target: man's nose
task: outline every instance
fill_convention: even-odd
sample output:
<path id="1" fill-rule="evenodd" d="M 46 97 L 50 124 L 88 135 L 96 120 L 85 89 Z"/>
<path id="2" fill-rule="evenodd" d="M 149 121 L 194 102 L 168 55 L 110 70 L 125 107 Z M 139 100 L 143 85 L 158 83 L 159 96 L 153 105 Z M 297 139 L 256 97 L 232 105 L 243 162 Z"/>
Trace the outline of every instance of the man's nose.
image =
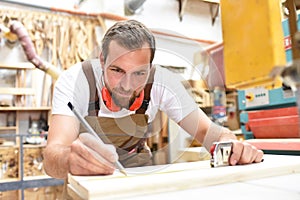
<path id="1" fill-rule="evenodd" d="M 132 85 L 131 81 L 132 82 L 130 74 L 127 74 L 127 73 L 122 77 L 121 82 L 121 87 L 126 91 L 130 91 L 132 86 Z"/>

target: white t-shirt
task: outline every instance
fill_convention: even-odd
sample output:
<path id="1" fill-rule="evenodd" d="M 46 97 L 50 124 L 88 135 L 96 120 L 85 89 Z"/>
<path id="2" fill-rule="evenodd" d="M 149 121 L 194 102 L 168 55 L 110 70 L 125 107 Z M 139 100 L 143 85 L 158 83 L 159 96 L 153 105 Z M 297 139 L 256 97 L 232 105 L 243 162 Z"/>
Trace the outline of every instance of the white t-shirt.
<path id="1" fill-rule="evenodd" d="M 174 120 L 176 123 L 180 121 L 190 113 L 196 109 L 199 109 L 197 105 L 181 83 L 181 79 L 179 75 L 172 72 L 157 65 L 154 77 L 154 82 L 152 86 L 149 105 L 146 113 L 149 117 L 149 122 L 153 121 L 158 110 L 160 110 L 166 113 L 170 119 Z M 59 114 L 63 115 L 74 116 L 73 112 L 69 108 L 67 104 L 71 102 L 77 111 L 84 116 L 88 116 L 89 92 L 89 87 L 88 82 L 82 69 L 81 63 L 77 63 L 61 74 L 55 84 L 52 107 L 52 114 Z M 126 109 L 122 109 L 117 112 L 113 112 L 107 109 L 101 97 L 101 82 L 102 70 L 99 59 L 93 59 L 91 61 L 95 77 L 95 83 L 96 81 L 99 97 L 100 109 L 98 116 L 115 118 L 122 117 L 135 113 L 135 111 L 131 111 Z"/>

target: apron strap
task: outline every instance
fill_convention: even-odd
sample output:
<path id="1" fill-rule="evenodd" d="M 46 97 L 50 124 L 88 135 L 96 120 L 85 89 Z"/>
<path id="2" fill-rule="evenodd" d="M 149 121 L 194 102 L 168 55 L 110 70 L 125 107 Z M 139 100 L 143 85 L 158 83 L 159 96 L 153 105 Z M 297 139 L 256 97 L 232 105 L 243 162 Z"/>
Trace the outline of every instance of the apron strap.
<path id="1" fill-rule="evenodd" d="M 86 77 L 89 84 L 90 93 L 88 111 L 88 115 L 91 116 L 98 116 L 98 112 L 100 109 L 98 92 L 96 86 L 96 84 L 93 69 L 90 60 L 87 60 L 82 63 L 82 65 L 83 71 Z"/>
<path id="2" fill-rule="evenodd" d="M 148 107 L 150 100 L 150 96 L 151 90 L 154 80 L 155 69 L 155 65 L 152 65 L 151 68 L 149 77 L 146 85 L 144 89 L 144 98 L 143 102 L 141 106 L 137 111 L 136 109 L 136 114 L 145 114 L 146 111 Z"/>

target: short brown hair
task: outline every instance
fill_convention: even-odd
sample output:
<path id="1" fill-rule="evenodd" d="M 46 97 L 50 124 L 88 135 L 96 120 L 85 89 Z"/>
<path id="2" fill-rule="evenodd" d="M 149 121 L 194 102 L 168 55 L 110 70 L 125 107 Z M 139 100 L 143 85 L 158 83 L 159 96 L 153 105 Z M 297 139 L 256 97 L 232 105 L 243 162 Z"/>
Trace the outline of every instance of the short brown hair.
<path id="1" fill-rule="evenodd" d="M 154 57 L 155 51 L 155 40 L 154 36 L 150 30 L 143 24 L 135 20 L 127 20 L 125 21 L 120 21 L 116 23 L 111 27 L 109 28 L 103 38 L 102 43 L 102 53 L 104 58 L 104 62 L 106 62 L 107 54 L 108 56 L 108 50 L 110 42 L 114 40 L 115 41 L 120 45 L 125 48 L 131 50 L 135 49 L 140 48 L 146 43 L 148 44 L 151 50 L 151 56 L 150 63 L 152 63 Z"/>

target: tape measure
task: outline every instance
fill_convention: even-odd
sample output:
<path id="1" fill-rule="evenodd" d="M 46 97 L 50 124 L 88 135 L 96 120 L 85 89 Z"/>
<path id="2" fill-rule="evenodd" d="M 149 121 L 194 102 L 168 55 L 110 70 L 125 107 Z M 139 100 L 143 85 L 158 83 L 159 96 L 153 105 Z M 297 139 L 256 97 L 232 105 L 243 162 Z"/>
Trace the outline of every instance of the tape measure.
<path id="1" fill-rule="evenodd" d="M 210 163 L 211 167 L 229 166 L 229 159 L 231 155 L 233 143 L 231 142 L 214 142 L 213 145 L 210 150 L 211 158 Z"/>

